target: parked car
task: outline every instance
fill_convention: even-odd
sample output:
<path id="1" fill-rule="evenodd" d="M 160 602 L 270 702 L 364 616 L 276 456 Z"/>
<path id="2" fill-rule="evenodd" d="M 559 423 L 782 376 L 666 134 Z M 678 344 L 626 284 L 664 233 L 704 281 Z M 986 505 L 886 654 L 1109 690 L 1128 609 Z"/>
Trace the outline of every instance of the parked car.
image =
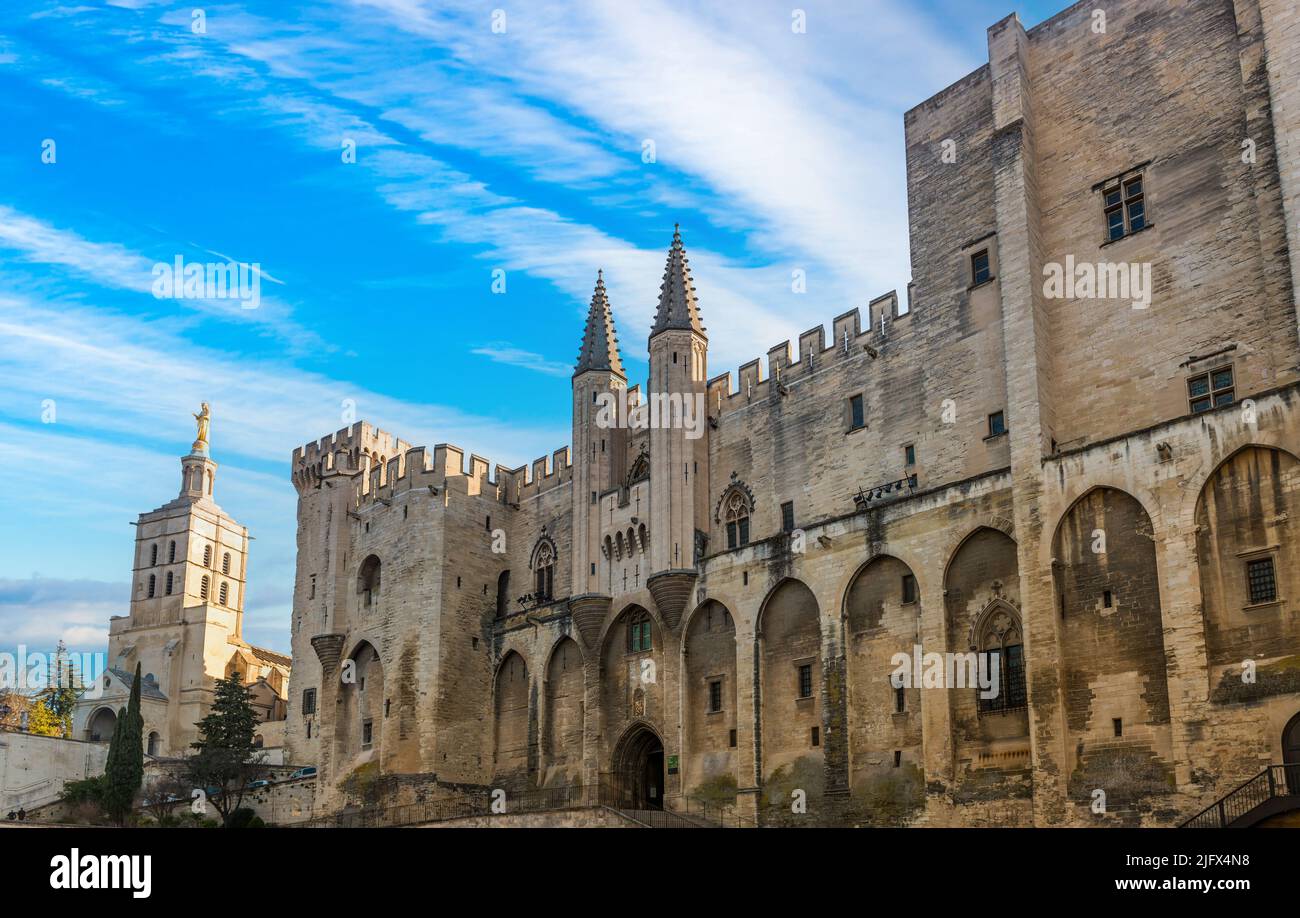
<path id="1" fill-rule="evenodd" d="M 306 766 L 298 769 L 291 773 L 286 780 L 295 780 L 310 777 L 315 777 L 317 774 L 317 768 L 313 766 Z"/>
<path id="2" fill-rule="evenodd" d="M 264 779 L 260 779 L 249 782 L 246 786 L 248 790 L 254 790 L 271 786 L 271 781 Z"/>

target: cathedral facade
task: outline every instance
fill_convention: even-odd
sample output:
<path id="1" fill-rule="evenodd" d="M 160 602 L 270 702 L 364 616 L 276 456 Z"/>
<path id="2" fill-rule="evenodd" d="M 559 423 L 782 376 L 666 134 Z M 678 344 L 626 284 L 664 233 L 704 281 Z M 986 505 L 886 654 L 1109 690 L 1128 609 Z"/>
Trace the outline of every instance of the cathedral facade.
<path id="1" fill-rule="evenodd" d="M 572 381 L 572 444 L 514 470 L 446 444 L 425 448 L 361 422 L 294 450 L 291 474 L 300 499 L 287 744 L 292 762 L 318 764 L 321 810 L 347 806 L 356 775 L 384 777 L 392 803 L 469 789 L 617 785 L 648 807 L 721 799 L 762 824 L 896 823 L 970 825 L 1176 824 L 1270 764 L 1300 762 L 1300 471 L 1300 13 L 1286 0 L 1120 0 L 1097 12 L 1082 3 L 1027 31 L 1014 15 L 988 29 L 989 63 L 905 114 L 913 284 L 809 330 L 738 369 L 710 376 L 707 331 L 680 233 L 673 234 L 648 345 L 649 383 L 629 384 L 604 283 L 598 276 Z"/>

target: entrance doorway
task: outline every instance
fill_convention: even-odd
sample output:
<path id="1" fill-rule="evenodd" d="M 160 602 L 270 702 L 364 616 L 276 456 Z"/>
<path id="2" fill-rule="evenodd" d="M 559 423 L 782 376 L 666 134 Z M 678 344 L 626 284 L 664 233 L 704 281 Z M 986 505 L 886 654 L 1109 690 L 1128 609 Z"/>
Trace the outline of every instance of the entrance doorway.
<path id="1" fill-rule="evenodd" d="M 1293 795 L 1300 795 L 1300 714 L 1296 714 L 1289 722 L 1284 729 L 1282 738 L 1284 770 L 1289 793 Z"/>
<path id="2" fill-rule="evenodd" d="M 630 809 L 662 809 L 665 783 L 664 751 L 661 739 L 648 725 L 638 724 L 631 728 L 617 746 L 613 758 L 613 770 L 609 777 L 617 805 Z"/>

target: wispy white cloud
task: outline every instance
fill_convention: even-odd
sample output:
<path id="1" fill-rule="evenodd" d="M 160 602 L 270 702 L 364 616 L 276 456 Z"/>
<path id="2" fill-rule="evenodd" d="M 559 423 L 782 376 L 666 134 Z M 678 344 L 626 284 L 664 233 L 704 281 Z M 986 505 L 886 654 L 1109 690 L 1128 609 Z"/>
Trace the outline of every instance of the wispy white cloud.
<path id="1" fill-rule="evenodd" d="M 515 347 L 507 342 L 495 342 L 490 344 L 470 349 L 472 354 L 489 358 L 493 362 L 514 366 L 557 377 L 569 377 L 574 369 L 568 364 L 549 360 L 539 354 Z"/>

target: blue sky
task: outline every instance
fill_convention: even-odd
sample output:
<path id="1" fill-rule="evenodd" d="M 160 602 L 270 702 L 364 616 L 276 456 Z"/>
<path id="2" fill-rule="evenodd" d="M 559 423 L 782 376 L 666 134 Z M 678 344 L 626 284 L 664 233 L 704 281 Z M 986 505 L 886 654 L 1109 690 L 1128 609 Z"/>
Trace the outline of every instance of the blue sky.
<path id="1" fill-rule="evenodd" d="M 51 648 L 60 637 L 81 651 L 105 647 L 108 616 L 127 612 L 134 517 L 175 497 L 199 401 L 210 401 L 218 502 L 253 533 L 245 634 L 251 641 L 287 652 L 296 519 L 288 466 L 293 447 L 342 427 L 345 399 L 359 416 L 416 444 L 452 443 L 512 467 L 569 442 L 569 376 L 596 270 L 603 267 L 630 376 L 644 378 L 646 339 L 673 224 L 680 221 L 710 338 L 710 373 L 722 373 L 909 280 L 901 113 L 985 62 L 985 28 L 1015 9 L 1032 26 L 1065 3 L 998 0 L 804 2 L 806 33 L 792 31 L 791 3 L 598 2 L 361 0 L 331 3 L 204 4 L 204 31 L 195 33 L 191 5 L 131 0 L 64 5 L 5 0 L 0 18 L 0 503 L 0 647 Z M 189 263 L 231 259 L 261 266 L 260 304 L 154 297 L 152 268 L 180 257 Z M 792 270 L 806 271 L 807 293 L 791 293 Z M 505 292 L 492 292 L 495 270 L 505 271 Z M 355 162 L 343 162 L 344 142 L 355 143 Z"/>

